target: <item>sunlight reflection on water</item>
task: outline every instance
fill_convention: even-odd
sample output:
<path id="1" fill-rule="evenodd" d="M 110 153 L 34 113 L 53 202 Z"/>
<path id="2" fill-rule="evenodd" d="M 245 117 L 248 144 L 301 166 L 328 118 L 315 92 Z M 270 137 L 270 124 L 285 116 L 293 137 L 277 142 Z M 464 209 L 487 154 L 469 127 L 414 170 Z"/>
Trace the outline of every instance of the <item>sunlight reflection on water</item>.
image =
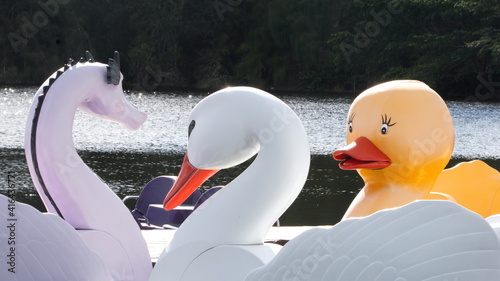
<path id="1" fill-rule="evenodd" d="M 180 153 L 186 148 L 187 122 L 190 111 L 205 95 L 180 93 L 142 93 L 133 91 L 127 93 L 127 98 L 138 108 L 148 114 L 148 121 L 137 131 L 127 131 L 116 124 L 96 119 L 81 112 L 76 113 L 74 128 L 75 145 L 78 149 L 94 151 L 111 151 L 164 152 Z M 456 134 L 454 157 L 471 158 L 496 158 L 500 156 L 500 104 L 488 103 L 479 103 L 475 104 L 454 101 L 448 103 L 454 122 Z M 328 154 L 337 148 L 345 145 L 345 120 L 352 98 L 341 97 L 282 95 L 281 99 L 297 112 L 303 123 L 309 138 L 312 154 Z M 0 125 L 0 148 L 22 148 L 24 143 L 24 134 L 26 119 L 36 88 L 6 88 L 0 91 L 0 111 L 4 120 Z"/>

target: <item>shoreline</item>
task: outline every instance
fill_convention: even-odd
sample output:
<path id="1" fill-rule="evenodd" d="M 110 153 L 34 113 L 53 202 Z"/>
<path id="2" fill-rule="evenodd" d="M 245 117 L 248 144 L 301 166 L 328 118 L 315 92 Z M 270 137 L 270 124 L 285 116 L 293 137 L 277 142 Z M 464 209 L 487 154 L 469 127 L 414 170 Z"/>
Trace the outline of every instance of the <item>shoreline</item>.
<path id="1" fill-rule="evenodd" d="M 175 93 L 180 94 L 185 93 L 186 95 L 193 94 L 197 94 L 204 95 L 212 93 L 226 87 L 237 86 L 246 86 L 255 87 L 277 96 L 294 96 L 329 97 L 342 97 L 354 99 L 358 95 L 366 89 L 362 89 L 358 91 L 324 91 L 300 89 L 287 89 L 263 88 L 251 85 L 229 85 L 219 88 L 204 88 L 184 86 L 160 86 L 151 91 L 140 87 L 136 87 L 132 84 L 124 83 L 124 91 L 135 91 L 148 94 L 167 93 Z M 500 95 L 497 95 L 492 98 L 482 99 L 473 99 L 474 95 L 463 95 L 455 97 L 450 97 L 450 95 L 441 95 L 446 102 L 457 102 L 480 103 L 489 103 L 500 104 Z M 11 84 L 0 84 L 0 88 L 9 88 L 13 87 L 22 88 L 34 88 L 38 89 L 41 85 L 34 85 L 18 83 L 13 83 Z"/>
<path id="2" fill-rule="evenodd" d="M 185 148 L 178 151 L 176 150 L 151 149 L 147 150 L 135 149 L 127 149 L 117 148 L 112 150 L 96 149 L 81 149 L 77 148 L 77 151 L 85 156 L 85 154 L 136 154 L 153 155 L 178 156 L 183 157 Z M 452 155 L 449 163 L 456 161 L 465 162 L 474 160 L 491 161 L 500 161 L 500 156 L 488 156 L 472 157 L 461 155 Z M 10 150 L 14 151 L 18 151 L 17 153 L 24 154 L 24 147 L 0 147 L 0 155 L 4 151 Z M 331 152 L 319 153 L 315 153 L 311 152 L 311 157 L 331 157 Z"/>

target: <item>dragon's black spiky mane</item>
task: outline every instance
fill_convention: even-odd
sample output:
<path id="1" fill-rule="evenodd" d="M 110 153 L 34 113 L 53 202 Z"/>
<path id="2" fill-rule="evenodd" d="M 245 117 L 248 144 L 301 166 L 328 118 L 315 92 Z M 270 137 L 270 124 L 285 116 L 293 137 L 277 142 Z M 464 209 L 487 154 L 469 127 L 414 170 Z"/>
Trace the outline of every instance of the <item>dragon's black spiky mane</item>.
<path id="1" fill-rule="evenodd" d="M 58 78 L 66 71 L 78 63 L 82 63 L 91 62 L 91 63 L 95 62 L 95 61 L 92 55 L 89 51 L 86 51 L 86 59 L 82 58 L 78 61 L 76 61 L 71 58 L 68 60 L 68 64 L 67 62 L 62 69 L 58 70 L 49 78 L 49 84 L 43 87 L 43 92 L 44 93 L 39 96 L 45 96 L 48 92 L 50 88 L 53 84 L 57 78 Z"/>
<path id="2" fill-rule="evenodd" d="M 69 69 L 79 63 L 94 63 L 95 61 L 92 55 L 89 51 L 86 51 L 86 59 L 82 58 L 78 61 L 74 60 L 70 58 L 67 64 L 65 64 L 63 68 L 56 71 L 48 80 L 48 85 L 42 87 L 42 92 L 38 97 L 38 101 L 35 110 L 31 130 L 30 143 L 33 166 L 36 176 L 45 195 L 60 217 L 64 219 L 64 217 L 49 192 L 45 184 L 38 165 L 36 140 L 37 138 L 37 130 L 39 118 L 44 101 L 51 87 L 60 76 Z M 118 85 L 120 80 L 119 59 L 119 54 L 115 50 L 114 59 L 110 59 L 107 68 L 107 80 L 108 84 Z M 115 83 L 116 79 L 116 70 L 118 73 L 118 82 Z"/>
<path id="3" fill-rule="evenodd" d="M 114 57 L 112 60 L 111 57 L 108 61 L 107 72 L 107 83 L 110 84 L 118 85 L 120 82 L 120 63 L 119 54 L 116 50 L 114 53 Z"/>

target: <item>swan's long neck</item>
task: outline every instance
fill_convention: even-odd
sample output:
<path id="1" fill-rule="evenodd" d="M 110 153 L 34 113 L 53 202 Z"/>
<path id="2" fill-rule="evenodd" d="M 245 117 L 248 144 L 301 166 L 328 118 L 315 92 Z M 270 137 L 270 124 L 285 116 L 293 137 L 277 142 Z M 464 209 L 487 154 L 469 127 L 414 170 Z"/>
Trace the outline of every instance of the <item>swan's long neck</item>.
<path id="1" fill-rule="evenodd" d="M 290 108 L 273 110 L 274 115 L 269 118 L 260 118 L 265 120 L 256 126 L 254 132 L 260 143 L 260 150 L 254 162 L 239 176 L 197 209 L 178 230 L 172 246 L 179 245 L 198 239 L 204 241 L 211 241 L 215 244 L 210 246 L 233 244 L 247 245 L 263 243 L 266 234 L 272 225 L 292 203 L 301 191 L 307 177 L 310 161 L 309 147 L 307 137 L 300 121 Z M 282 119 L 277 118 L 278 114 Z"/>

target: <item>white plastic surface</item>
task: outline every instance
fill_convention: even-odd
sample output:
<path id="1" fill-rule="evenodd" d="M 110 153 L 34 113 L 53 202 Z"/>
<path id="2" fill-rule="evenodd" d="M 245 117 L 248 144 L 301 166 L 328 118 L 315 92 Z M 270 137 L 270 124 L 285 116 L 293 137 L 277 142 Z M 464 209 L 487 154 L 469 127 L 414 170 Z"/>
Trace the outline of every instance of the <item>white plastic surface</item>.
<path id="1" fill-rule="evenodd" d="M 500 214 L 496 214 L 498 215 L 494 215 L 487 218 L 486 220 L 490 225 L 492 227 L 496 234 L 499 238 L 500 240 Z"/>
<path id="2" fill-rule="evenodd" d="M 110 271 L 116 280 L 147 280 L 152 267 L 147 247 L 139 228 L 128 209 L 116 195 L 82 160 L 74 147 L 72 129 L 75 114 L 78 108 L 98 118 L 114 121 L 129 129 L 138 129 L 146 119 L 146 114 L 133 107 L 125 98 L 120 80 L 119 85 L 107 84 L 106 79 L 108 65 L 95 62 L 81 62 L 61 69 L 46 81 L 37 92 L 33 101 L 27 122 L 25 148 L 28 166 L 35 186 L 49 213 L 58 214 L 76 229 L 88 230 L 106 234 L 105 241 L 97 242 L 95 236 L 82 236 L 86 239 L 92 237 L 92 241 L 86 241 L 89 246 L 104 257 Z M 106 247 L 100 247 L 106 241 L 114 241 Z M 22 231 L 28 231 L 24 227 Z"/>
<path id="3" fill-rule="evenodd" d="M 38 281 L 42 280 L 49 281 L 72 280 L 100 280 L 105 281 L 113 279 L 103 259 L 95 252 L 89 249 L 73 227 L 57 216 L 52 214 L 43 214 L 29 205 L 16 202 L 10 212 L 7 207 L 10 200 L 6 197 L 0 194 L 0 220 L 6 224 L 0 228 L 0 280 Z M 9 229 L 7 225 L 13 225 Z"/>
<path id="4" fill-rule="evenodd" d="M 245 281 L 293 280 L 336 281 L 344 280 L 355 281 L 400 281 L 415 280 L 438 281 L 449 280 L 472 281 L 489 281 L 500 280 L 500 242 L 491 227 L 482 217 L 452 202 L 451 201 L 418 201 L 399 208 L 383 210 L 365 218 L 344 220 L 330 229 L 313 229 L 305 232 L 289 242 L 270 263 L 251 272 Z"/>
<path id="5" fill-rule="evenodd" d="M 274 258 L 281 248 L 281 246 L 275 244 L 273 245 L 266 244 L 264 245 L 252 245 L 248 246 L 228 245 L 218 246 L 203 253 L 190 264 L 181 280 L 209 280 L 226 281 L 243 280 L 249 271 L 253 269 L 264 265 Z"/>
<path id="6" fill-rule="evenodd" d="M 310 159 L 309 147 L 305 131 L 297 115 L 284 103 L 270 94 L 253 88 L 243 87 L 236 87 L 222 90 L 203 99 L 193 110 L 187 123 L 197 122 L 188 139 L 188 157 L 194 167 L 204 169 L 224 169 L 241 163 L 258 152 L 258 156 L 249 167 L 235 179 L 211 197 L 192 213 L 180 227 L 160 257 L 151 275 L 151 280 L 201 280 L 206 281 L 210 279 L 191 279 L 182 277 L 213 270 L 209 276 L 232 277 L 225 273 L 228 268 L 224 266 L 240 259 L 250 264 L 240 264 L 238 276 L 244 276 L 248 270 L 256 265 L 247 255 L 253 251 L 240 251 L 241 246 L 261 248 L 267 231 L 295 199 L 302 189 L 308 174 Z M 201 254 L 217 247 L 217 252 L 210 261 L 211 265 L 215 264 L 220 265 L 215 267 L 203 263 Z M 255 258 L 263 260 L 268 259 L 256 254 Z"/>

